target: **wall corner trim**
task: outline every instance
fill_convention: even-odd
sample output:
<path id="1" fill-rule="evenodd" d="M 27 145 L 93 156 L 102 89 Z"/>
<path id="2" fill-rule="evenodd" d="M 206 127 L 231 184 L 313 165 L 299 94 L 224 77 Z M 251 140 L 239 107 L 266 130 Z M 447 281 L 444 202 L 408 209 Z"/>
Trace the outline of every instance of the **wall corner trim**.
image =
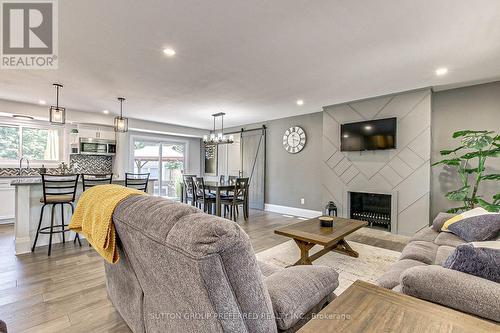
<path id="1" fill-rule="evenodd" d="M 265 211 L 295 216 L 299 217 L 310 218 L 314 218 L 322 215 L 322 212 L 320 211 L 311 210 L 292 207 L 287 206 L 283 206 L 265 203 Z"/>

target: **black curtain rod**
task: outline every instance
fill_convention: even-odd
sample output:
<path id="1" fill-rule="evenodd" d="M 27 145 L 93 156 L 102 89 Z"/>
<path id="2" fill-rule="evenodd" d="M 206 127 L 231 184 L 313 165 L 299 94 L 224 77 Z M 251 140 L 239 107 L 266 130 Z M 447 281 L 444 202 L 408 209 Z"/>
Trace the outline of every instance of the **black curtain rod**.
<path id="1" fill-rule="evenodd" d="M 265 130 L 267 129 L 266 125 L 263 125 L 262 127 L 251 129 L 247 129 L 241 128 L 241 130 L 240 131 L 224 133 L 225 135 L 230 134 L 234 134 L 248 132 L 263 130 Z"/>

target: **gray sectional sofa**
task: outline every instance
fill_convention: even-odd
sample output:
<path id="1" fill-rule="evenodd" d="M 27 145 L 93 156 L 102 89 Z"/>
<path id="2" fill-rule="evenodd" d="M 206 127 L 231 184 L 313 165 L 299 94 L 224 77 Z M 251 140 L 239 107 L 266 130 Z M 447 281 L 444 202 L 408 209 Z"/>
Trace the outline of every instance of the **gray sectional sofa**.
<path id="1" fill-rule="evenodd" d="M 132 196 L 120 203 L 112 215 L 119 240 L 120 261 L 115 265 L 105 264 L 108 294 L 115 307 L 133 332 L 254 332 L 259 333 L 294 332 L 307 322 L 313 313 L 317 312 L 334 297 L 333 292 L 338 285 L 338 274 L 332 268 L 319 266 L 303 266 L 283 269 L 261 263 L 256 260 L 249 238 L 243 230 L 234 222 L 204 213 L 194 207 L 153 196 Z"/>
<path id="2" fill-rule="evenodd" d="M 407 246 L 403 249 L 402 254 L 398 261 L 392 265 L 388 271 L 377 280 L 377 285 L 446 306 L 467 313 L 495 321 L 500 322 L 500 284 L 495 282 L 468 274 L 442 267 L 443 263 L 458 245 L 466 243 L 466 241 L 451 233 L 437 231 L 439 227 L 427 227 L 416 233 Z M 438 226 L 453 215 L 440 213 L 433 224 Z"/>

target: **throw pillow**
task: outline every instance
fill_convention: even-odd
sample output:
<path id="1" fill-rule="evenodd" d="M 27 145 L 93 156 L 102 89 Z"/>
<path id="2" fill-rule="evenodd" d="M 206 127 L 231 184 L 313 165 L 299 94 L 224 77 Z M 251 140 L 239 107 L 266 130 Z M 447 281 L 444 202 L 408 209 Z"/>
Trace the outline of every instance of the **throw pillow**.
<path id="1" fill-rule="evenodd" d="M 437 215 L 433 221 L 432 225 L 432 229 L 437 232 L 441 231 L 442 228 L 445 222 L 450 219 L 456 216 L 456 214 L 453 214 L 441 212 L 437 214 Z"/>
<path id="2" fill-rule="evenodd" d="M 458 236 L 468 242 L 480 242 L 495 239 L 498 235 L 500 231 L 500 214 L 486 214 L 482 215 L 466 218 L 449 225 L 448 230 L 452 233 Z"/>
<path id="3" fill-rule="evenodd" d="M 492 242 L 478 242 L 459 245 L 443 264 L 443 267 L 455 270 L 500 283 L 500 249 L 499 244 L 496 240 Z"/>
<path id="4" fill-rule="evenodd" d="M 448 227 L 452 224 L 457 222 L 463 219 L 476 216 L 487 214 L 489 214 L 489 212 L 485 210 L 485 209 L 481 207 L 476 207 L 478 208 L 475 208 L 457 215 L 447 220 L 443 225 L 440 231 L 444 231 L 449 232 Z"/>

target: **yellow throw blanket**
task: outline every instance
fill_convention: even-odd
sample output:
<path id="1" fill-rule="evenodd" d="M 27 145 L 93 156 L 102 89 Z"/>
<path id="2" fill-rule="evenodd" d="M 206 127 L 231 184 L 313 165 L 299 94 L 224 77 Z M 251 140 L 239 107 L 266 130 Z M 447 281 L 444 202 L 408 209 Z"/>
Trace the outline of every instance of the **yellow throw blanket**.
<path id="1" fill-rule="evenodd" d="M 113 212 L 120 202 L 131 195 L 145 195 L 146 193 L 138 190 L 118 185 L 111 185 L 101 185 L 93 187 L 83 192 L 79 199 L 77 206 L 70 222 L 69 229 L 83 235 L 98 253 L 107 261 L 114 264 L 119 260 L 119 255 L 116 246 L 116 233 L 112 219 Z"/>

